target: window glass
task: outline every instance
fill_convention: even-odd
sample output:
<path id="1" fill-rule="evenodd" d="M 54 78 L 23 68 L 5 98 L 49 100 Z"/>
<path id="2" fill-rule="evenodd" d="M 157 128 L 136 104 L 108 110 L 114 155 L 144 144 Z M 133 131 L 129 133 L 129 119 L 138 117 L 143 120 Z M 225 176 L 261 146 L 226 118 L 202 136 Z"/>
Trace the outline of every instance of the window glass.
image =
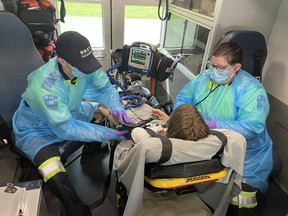
<path id="1" fill-rule="evenodd" d="M 161 25 L 161 21 L 158 17 L 158 11 L 157 6 L 143 6 L 129 5 L 125 5 L 125 11 L 124 34 L 124 44 L 130 44 L 136 41 L 146 42 L 155 45 L 159 44 L 160 38 Z"/>
<path id="2" fill-rule="evenodd" d="M 167 27 L 164 42 L 164 49 L 168 51 L 168 53 L 175 57 L 178 54 L 182 54 L 183 58 L 179 61 L 182 64 L 195 75 L 200 73 L 201 68 L 204 54 L 210 30 L 190 20 L 188 20 L 174 14 L 171 14 L 171 17 L 167 24 Z"/>
<path id="3" fill-rule="evenodd" d="M 85 35 L 90 42 L 93 48 L 104 48 L 103 26 L 102 3 L 90 3 L 78 1 L 78 2 L 74 1 L 70 2 L 66 0 L 65 2 L 66 14 L 65 19 L 65 23 L 59 22 L 60 33 L 67 31 L 74 30 L 72 31 L 77 31 L 82 34 Z M 60 14 L 60 3 L 58 3 L 58 14 Z"/>
<path id="4" fill-rule="evenodd" d="M 172 0 L 170 4 L 175 5 L 192 11 L 197 13 L 205 15 L 210 17 L 214 17 L 214 12 L 215 8 L 216 0 Z"/>

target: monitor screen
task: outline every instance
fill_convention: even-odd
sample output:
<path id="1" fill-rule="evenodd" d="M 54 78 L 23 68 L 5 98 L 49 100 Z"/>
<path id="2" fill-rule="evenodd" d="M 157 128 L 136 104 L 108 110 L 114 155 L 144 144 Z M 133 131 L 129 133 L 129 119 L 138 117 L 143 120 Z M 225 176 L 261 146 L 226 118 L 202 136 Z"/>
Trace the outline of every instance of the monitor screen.
<path id="1" fill-rule="evenodd" d="M 150 54 L 146 52 L 148 51 L 134 49 L 133 51 L 132 49 L 131 62 L 138 64 L 145 65 L 146 63 L 146 56 Z"/>
<path id="2" fill-rule="evenodd" d="M 140 47 L 130 47 L 130 52 L 128 64 L 129 69 L 133 71 L 138 72 L 149 73 L 151 68 L 152 60 L 153 55 L 151 50 L 146 48 Z"/>

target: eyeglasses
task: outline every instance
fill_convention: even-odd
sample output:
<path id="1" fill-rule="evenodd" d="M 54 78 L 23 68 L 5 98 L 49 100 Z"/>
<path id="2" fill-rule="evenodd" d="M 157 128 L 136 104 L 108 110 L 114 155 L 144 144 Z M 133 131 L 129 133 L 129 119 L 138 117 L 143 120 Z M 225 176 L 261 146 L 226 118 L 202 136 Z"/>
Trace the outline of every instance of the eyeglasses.
<path id="1" fill-rule="evenodd" d="M 214 65 L 210 60 L 209 62 L 208 60 L 207 65 L 208 68 L 213 70 L 214 69 L 219 70 L 217 71 L 223 72 L 226 68 L 230 66 L 235 66 L 233 65 L 222 66 Z"/>

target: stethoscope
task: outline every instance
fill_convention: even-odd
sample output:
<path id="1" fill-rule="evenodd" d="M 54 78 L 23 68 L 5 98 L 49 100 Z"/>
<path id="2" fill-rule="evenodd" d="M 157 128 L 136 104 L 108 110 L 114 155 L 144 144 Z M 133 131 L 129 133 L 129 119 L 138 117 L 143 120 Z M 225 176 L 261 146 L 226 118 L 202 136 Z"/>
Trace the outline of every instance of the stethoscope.
<path id="1" fill-rule="evenodd" d="M 195 107 L 208 98 L 209 95 L 217 89 L 220 85 L 221 84 L 216 84 L 216 86 L 214 89 L 213 87 L 215 83 L 212 82 L 211 86 L 210 87 L 209 93 L 201 100 L 194 105 Z"/>

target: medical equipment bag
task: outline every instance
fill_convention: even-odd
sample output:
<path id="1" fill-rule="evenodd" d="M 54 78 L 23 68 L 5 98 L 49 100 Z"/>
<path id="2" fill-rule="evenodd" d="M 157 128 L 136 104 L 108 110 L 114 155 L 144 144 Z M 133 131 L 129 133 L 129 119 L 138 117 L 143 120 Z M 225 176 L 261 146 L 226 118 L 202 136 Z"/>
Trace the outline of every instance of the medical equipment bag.
<path id="1" fill-rule="evenodd" d="M 56 9 L 53 5 L 49 0 L 20 0 L 18 6 L 17 15 L 22 22 L 27 26 L 31 33 L 35 44 L 40 54 L 45 62 L 46 62 L 51 58 L 55 56 L 55 44 L 58 35 L 56 26 L 58 21 L 56 17 Z M 61 0 L 61 5 L 65 3 Z"/>

